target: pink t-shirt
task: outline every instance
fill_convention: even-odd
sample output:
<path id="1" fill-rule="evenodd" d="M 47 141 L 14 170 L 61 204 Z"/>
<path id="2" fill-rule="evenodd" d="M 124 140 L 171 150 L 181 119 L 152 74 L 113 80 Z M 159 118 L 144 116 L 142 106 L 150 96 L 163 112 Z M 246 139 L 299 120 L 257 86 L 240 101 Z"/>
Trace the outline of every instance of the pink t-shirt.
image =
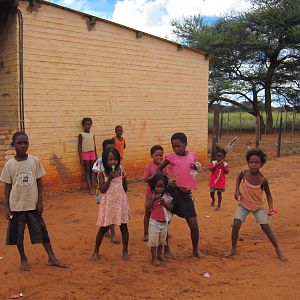
<path id="1" fill-rule="evenodd" d="M 157 169 L 158 165 L 156 164 L 152 161 L 153 162 L 148 163 L 145 168 L 144 171 L 143 178 L 145 179 L 149 177 L 149 176 L 153 176 L 157 171 Z M 146 200 L 152 195 L 150 188 L 150 187 L 149 183 L 147 183 L 145 196 Z M 169 173 L 167 168 L 166 167 L 163 171 L 168 177 L 168 173 Z"/>
<path id="2" fill-rule="evenodd" d="M 209 184 L 209 186 L 215 188 L 220 189 L 224 189 L 225 187 L 226 181 L 224 171 L 222 166 L 221 165 L 217 165 L 216 169 L 212 172 L 211 177 Z M 211 172 L 217 163 L 217 161 L 212 161 L 210 165 Z M 225 162 L 224 161 L 225 168 L 228 172 L 229 170 L 229 165 Z"/>
<path id="3" fill-rule="evenodd" d="M 190 173 L 191 169 L 191 165 L 195 162 L 197 158 L 197 153 L 188 151 L 186 155 L 184 156 L 179 156 L 174 153 L 168 154 L 165 158 L 170 162 L 174 174 L 174 178 L 176 182 L 177 186 L 182 187 L 188 190 L 191 190 L 196 189 L 196 183 L 195 179 Z"/>

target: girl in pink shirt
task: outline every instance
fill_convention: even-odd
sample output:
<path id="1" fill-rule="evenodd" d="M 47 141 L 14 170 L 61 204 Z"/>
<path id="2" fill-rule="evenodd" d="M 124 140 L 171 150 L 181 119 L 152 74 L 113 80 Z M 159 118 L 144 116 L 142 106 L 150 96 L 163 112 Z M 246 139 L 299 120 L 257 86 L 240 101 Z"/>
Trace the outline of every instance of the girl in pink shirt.
<path id="1" fill-rule="evenodd" d="M 171 142 L 174 153 L 168 154 L 162 164 L 161 163 L 157 170 L 162 170 L 167 166 L 171 164 L 174 176 L 174 182 L 168 187 L 168 191 L 173 199 L 173 213 L 178 215 L 180 217 L 185 218 L 190 230 L 193 249 L 193 255 L 199 258 L 203 257 L 203 256 L 198 249 L 199 233 L 199 229 L 192 194 L 192 190 L 196 189 L 196 181 L 192 171 L 194 170 L 199 171 L 196 162 L 197 156 L 195 152 L 188 151 L 186 150 L 187 144 L 187 136 L 183 133 L 175 133 L 171 138 Z"/>
<path id="2" fill-rule="evenodd" d="M 210 195 L 212 200 L 211 205 L 213 207 L 215 203 L 215 192 L 217 192 L 218 198 L 218 205 L 216 209 L 217 210 L 219 210 L 221 205 L 222 198 L 222 194 L 225 190 L 225 175 L 229 173 L 229 165 L 223 160 L 225 160 L 226 152 L 224 149 L 217 147 L 216 152 L 216 160 L 211 162 L 209 169 L 210 169 L 211 173 L 211 178 L 209 183 L 210 189 Z"/>

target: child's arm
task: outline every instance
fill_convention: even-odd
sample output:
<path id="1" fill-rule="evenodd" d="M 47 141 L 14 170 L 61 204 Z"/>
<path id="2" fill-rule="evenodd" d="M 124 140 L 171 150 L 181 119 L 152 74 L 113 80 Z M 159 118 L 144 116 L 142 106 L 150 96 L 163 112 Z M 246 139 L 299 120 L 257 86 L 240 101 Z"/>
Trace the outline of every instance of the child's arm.
<path id="1" fill-rule="evenodd" d="M 218 164 L 211 163 L 209 169 L 212 173 L 216 171 L 217 165 Z"/>
<path id="2" fill-rule="evenodd" d="M 93 137 L 94 142 L 94 146 L 96 157 L 97 158 L 98 158 L 97 153 L 97 151 L 95 139 L 95 134 Z"/>
<path id="3" fill-rule="evenodd" d="M 11 215 L 11 212 L 9 204 L 9 200 L 10 194 L 12 188 L 12 184 L 5 183 L 5 196 L 4 207 L 5 215 L 6 219 L 9 219 Z"/>
<path id="4" fill-rule="evenodd" d="M 81 157 L 82 149 L 82 136 L 83 135 L 79 134 L 78 139 L 78 152 L 81 166 L 82 164 L 83 166 L 83 161 Z"/>
<path id="5" fill-rule="evenodd" d="M 126 176 L 126 175 L 123 171 L 122 174 L 122 183 L 124 191 L 127 193 L 128 189 L 127 181 Z"/>
<path id="6" fill-rule="evenodd" d="M 239 187 L 242 179 L 243 179 L 244 173 L 243 175 L 243 171 L 241 171 L 237 178 L 236 182 L 236 186 L 234 196 L 236 200 L 239 200 L 239 195 L 240 195 L 239 191 Z"/>
<path id="7" fill-rule="evenodd" d="M 222 165 L 222 166 L 224 174 L 228 174 L 229 172 L 229 168 L 228 164 L 226 164 L 223 160 Z"/>
<path id="8" fill-rule="evenodd" d="M 38 196 L 37 209 L 37 213 L 41 216 L 43 212 L 43 202 L 42 185 L 42 178 L 38 178 L 37 181 Z"/>
<path id="9" fill-rule="evenodd" d="M 170 161 L 166 159 L 158 166 L 157 171 L 161 171 L 167 166 L 170 164 Z"/>
<path id="10" fill-rule="evenodd" d="M 156 199 L 159 199 L 157 198 L 161 196 L 157 195 L 151 195 L 147 200 L 145 206 L 146 210 L 150 210 L 151 209 L 153 204 Z"/>
<path id="11" fill-rule="evenodd" d="M 262 186 L 266 194 L 270 214 L 273 214 L 274 212 L 273 205 L 273 201 L 269 186 L 268 182 L 269 181 L 265 178 L 262 183 Z"/>
<path id="12" fill-rule="evenodd" d="M 102 192 L 100 193 L 105 193 L 107 191 L 112 180 L 112 179 L 116 178 L 116 177 L 121 175 L 120 170 L 120 169 L 115 170 L 117 171 L 111 171 L 105 182 L 104 174 L 103 173 L 99 173 L 99 190 Z"/>

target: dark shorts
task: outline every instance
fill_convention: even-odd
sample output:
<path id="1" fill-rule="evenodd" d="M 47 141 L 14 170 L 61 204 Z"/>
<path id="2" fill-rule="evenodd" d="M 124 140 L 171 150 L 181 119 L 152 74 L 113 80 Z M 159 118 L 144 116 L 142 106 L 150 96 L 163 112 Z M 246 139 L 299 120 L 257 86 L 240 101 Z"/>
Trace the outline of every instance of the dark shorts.
<path id="1" fill-rule="evenodd" d="M 179 216 L 180 217 L 188 219 L 192 217 L 196 217 L 197 216 L 194 205 L 193 197 L 191 192 L 184 192 L 177 187 L 175 186 L 168 186 L 167 192 L 168 192 L 173 199 L 173 213 Z"/>
<path id="2" fill-rule="evenodd" d="M 42 217 L 38 214 L 36 210 L 32 210 L 30 211 L 12 212 L 12 219 L 9 220 L 6 239 L 6 245 L 21 245 L 23 244 L 25 228 L 27 223 L 31 241 L 32 244 L 45 243 L 50 242 L 49 238 L 45 223 Z"/>

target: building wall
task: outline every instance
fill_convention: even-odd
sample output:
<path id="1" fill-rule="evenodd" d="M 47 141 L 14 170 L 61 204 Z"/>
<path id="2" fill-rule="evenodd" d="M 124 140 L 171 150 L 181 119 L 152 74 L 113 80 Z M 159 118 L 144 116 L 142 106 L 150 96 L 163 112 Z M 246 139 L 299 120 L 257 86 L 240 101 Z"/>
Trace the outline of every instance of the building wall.
<path id="1" fill-rule="evenodd" d="M 138 179 L 142 176 L 144 165 L 149 159 L 149 148 L 155 144 L 162 144 L 170 152 L 170 137 L 174 132 L 181 131 L 187 134 L 189 141 L 189 148 L 197 151 L 201 161 L 206 160 L 207 146 L 207 116 L 208 62 L 203 54 L 187 49 L 178 52 L 176 45 L 145 35 L 137 40 L 135 31 L 111 23 L 98 20 L 94 29 L 88 30 L 85 16 L 45 3 L 40 3 L 38 9 L 32 13 L 27 10 L 28 1 L 21 1 L 19 8 L 23 11 L 24 25 L 24 73 L 25 95 L 25 126 L 30 138 L 31 154 L 40 156 L 48 175 L 44 179 L 46 191 L 57 191 L 77 189 L 85 186 L 83 175 L 77 152 L 77 143 L 82 118 L 88 116 L 94 120 L 92 130 L 96 135 L 97 147 L 100 155 L 102 140 L 113 136 L 115 124 L 123 125 L 127 148 L 125 152 L 126 169 L 129 179 Z"/>

